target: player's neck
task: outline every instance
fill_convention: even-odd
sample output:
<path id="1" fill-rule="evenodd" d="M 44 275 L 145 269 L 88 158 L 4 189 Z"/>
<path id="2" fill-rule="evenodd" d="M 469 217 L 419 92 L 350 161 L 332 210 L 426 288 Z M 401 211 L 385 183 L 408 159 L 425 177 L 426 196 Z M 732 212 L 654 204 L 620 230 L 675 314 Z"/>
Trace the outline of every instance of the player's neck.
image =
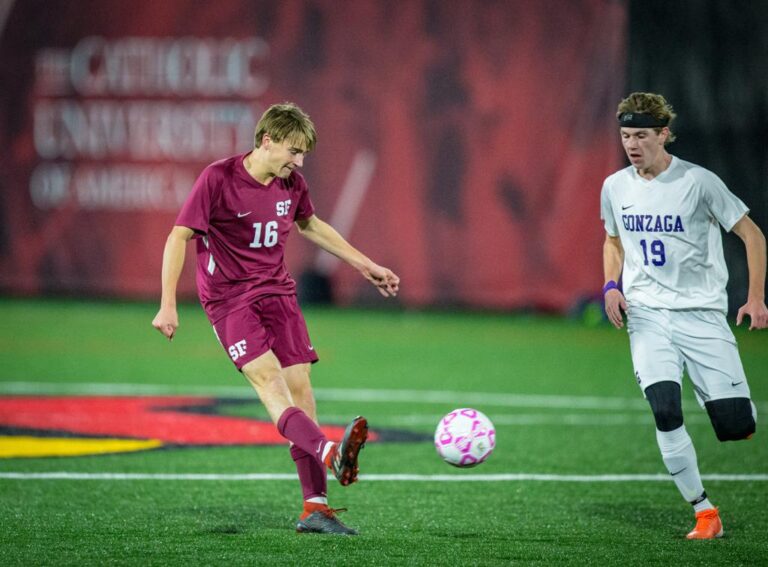
<path id="1" fill-rule="evenodd" d="M 659 157 L 649 167 L 642 169 L 636 169 L 638 175 L 648 180 L 652 180 L 669 168 L 673 157 L 664 150 Z"/>
<path id="2" fill-rule="evenodd" d="M 249 175 L 258 182 L 264 185 L 268 185 L 273 180 L 275 176 L 264 163 L 259 160 L 257 154 L 258 149 L 255 149 L 246 156 L 243 161 L 244 168 Z"/>

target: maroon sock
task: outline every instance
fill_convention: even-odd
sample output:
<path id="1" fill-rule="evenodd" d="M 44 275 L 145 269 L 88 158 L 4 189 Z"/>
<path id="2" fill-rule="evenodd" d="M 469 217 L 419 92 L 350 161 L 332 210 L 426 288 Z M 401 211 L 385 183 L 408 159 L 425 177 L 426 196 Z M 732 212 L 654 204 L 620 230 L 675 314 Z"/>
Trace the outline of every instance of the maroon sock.
<path id="1" fill-rule="evenodd" d="M 291 456 L 295 463 L 301 485 L 304 500 L 316 497 L 327 497 L 327 472 L 325 467 L 309 454 L 295 445 L 293 445 L 290 450 Z"/>
<path id="2" fill-rule="evenodd" d="M 305 452 L 314 457 L 318 462 L 322 464 L 322 452 L 324 447 L 328 440 L 319 428 L 317 424 L 313 421 L 298 407 L 288 407 L 280 417 L 277 424 L 277 429 L 283 436 Z"/>

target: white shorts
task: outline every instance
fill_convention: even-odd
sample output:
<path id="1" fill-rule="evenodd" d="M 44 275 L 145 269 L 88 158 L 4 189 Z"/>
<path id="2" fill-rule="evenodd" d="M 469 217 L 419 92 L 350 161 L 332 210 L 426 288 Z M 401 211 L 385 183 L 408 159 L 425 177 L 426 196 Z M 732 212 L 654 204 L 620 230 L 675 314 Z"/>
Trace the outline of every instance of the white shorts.
<path id="1" fill-rule="evenodd" d="M 629 307 L 627 325 L 634 370 L 639 385 L 643 393 L 648 386 L 661 381 L 674 381 L 681 386 L 684 366 L 693 384 L 696 397 L 700 405 L 712 400 L 737 397 L 750 397 L 750 391 L 739 355 L 735 338 L 722 313 L 714 310 L 674 310 L 650 308 L 634 304 Z"/>

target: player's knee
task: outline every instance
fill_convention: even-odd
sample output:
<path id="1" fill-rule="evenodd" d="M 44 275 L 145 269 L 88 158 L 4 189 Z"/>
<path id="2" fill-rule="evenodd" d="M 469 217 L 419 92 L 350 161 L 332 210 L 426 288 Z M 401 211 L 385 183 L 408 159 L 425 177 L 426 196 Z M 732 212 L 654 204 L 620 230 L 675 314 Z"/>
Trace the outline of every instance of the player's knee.
<path id="1" fill-rule="evenodd" d="M 657 429 L 664 432 L 676 430 L 683 425 L 683 418 L 680 386 L 676 382 L 670 381 L 664 381 L 653 384 L 645 389 L 645 394 L 653 413 Z"/>
<path id="2" fill-rule="evenodd" d="M 727 398 L 705 402 L 705 406 L 717 437 L 719 441 L 740 440 L 750 437 L 756 430 L 756 417 L 753 411 L 754 406 L 749 398 Z"/>

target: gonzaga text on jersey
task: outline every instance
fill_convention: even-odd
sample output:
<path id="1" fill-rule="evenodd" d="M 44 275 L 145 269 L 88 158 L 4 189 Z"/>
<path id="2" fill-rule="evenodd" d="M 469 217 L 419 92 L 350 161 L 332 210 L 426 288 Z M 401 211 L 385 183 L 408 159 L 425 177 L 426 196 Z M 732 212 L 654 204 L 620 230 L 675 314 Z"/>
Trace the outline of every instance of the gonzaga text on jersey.
<path id="1" fill-rule="evenodd" d="M 685 232 L 680 215 L 657 215 L 635 214 L 633 215 L 621 215 L 623 225 L 626 230 L 632 232 L 664 232 L 668 233 L 675 232 Z"/>

